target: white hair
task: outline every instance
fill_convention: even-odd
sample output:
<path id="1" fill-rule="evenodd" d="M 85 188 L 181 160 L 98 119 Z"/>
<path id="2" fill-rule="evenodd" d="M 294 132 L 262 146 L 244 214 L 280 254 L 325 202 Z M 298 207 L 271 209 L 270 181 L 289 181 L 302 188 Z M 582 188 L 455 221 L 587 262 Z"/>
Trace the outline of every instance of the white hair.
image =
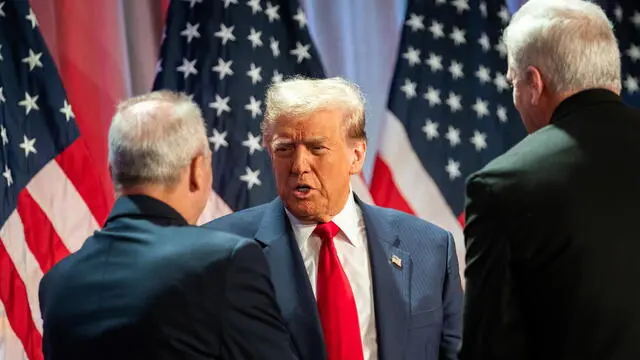
<path id="1" fill-rule="evenodd" d="M 303 118 L 317 111 L 324 110 L 342 110 L 344 117 L 344 123 L 347 137 L 357 139 L 366 140 L 364 98 L 358 86 L 351 82 L 339 77 L 324 79 L 312 79 L 298 76 L 272 85 L 268 88 L 266 95 L 266 107 L 264 119 L 261 125 L 264 143 L 269 144 L 271 137 L 271 132 L 273 124 L 278 118 L 285 117 Z"/>
<path id="2" fill-rule="evenodd" d="M 194 157 L 200 154 L 207 155 L 210 151 L 207 140 L 205 124 L 199 107 L 186 95 L 163 90 L 149 93 L 129 99 L 119 104 L 109 129 L 109 158 L 114 184 L 117 189 L 149 184 L 172 186 L 178 182 L 182 171 L 188 166 Z"/>
<path id="3" fill-rule="evenodd" d="M 539 69 L 547 85 L 553 92 L 565 92 L 576 91 L 592 88 L 606 88 L 620 90 L 621 86 L 620 63 L 620 51 L 610 22 L 603 10 L 598 5 L 582 0 L 530 0 L 518 10 L 505 30 L 503 39 L 509 54 L 509 66 L 522 75 L 530 65 Z"/>

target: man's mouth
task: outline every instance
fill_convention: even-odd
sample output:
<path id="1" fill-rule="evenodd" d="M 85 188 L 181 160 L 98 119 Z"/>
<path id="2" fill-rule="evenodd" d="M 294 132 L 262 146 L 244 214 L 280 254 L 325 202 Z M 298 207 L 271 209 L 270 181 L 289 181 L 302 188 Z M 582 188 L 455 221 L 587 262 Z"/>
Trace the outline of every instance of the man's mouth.
<path id="1" fill-rule="evenodd" d="M 294 192 L 296 195 L 303 196 L 309 193 L 311 189 L 312 188 L 308 185 L 304 184 L 299 184 L 294 188 Z"/>

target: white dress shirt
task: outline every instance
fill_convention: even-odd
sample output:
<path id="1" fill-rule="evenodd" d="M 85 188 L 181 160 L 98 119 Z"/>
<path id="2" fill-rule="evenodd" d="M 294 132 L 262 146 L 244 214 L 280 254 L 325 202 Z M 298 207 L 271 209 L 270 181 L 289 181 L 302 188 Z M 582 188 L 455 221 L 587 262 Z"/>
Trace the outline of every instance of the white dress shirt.
<path id="1" fill-rule="evenodd" d="M 338 257 L 349 281 L 355 298 L 363 347 L 364 360 L 378 360 L 378 355 L 373 296 L 373 289 L 371 272 L 364 221 L 360 208 L 356 204 L 352 192 L 342 211 L 331 220 L 342 230 L 333 238 Z M 287 212 L 297 243 L 300 249 L 313 291 L 315 296 L 319 253 L 322 240 L 317 236 L 312 234 L 317 224 L 301 222 L 288 211 Z"/>

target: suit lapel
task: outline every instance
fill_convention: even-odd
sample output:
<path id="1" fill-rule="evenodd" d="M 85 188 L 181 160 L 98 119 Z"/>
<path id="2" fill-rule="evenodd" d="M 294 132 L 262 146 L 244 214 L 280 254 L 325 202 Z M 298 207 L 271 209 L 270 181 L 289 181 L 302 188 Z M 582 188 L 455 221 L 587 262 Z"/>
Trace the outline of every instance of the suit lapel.
<path id="1" fill-rule="evenodd" d="M 371 267 L 373 286 L 375 314 L 380 360 L 403 359 L 404 355 L 405 344 L 409 327 L 410 295 L 410 275 L 411 260 L 408 253 L 400 249 L 401 240 L 397 237 L 397 233 L 383 213 L 378 212 L 375 208 L 363 203 L 356 198 L 363 214 L 366 229 Z"/>
<path id="2" fill-rule="evenodd" d="M 264 251 L 268 261 L 278 303 L 295 345 L 302 360 L 326 360 L 324 342 L 315 299 L 298 246 L 295 241 L 281 201 L 277 198 L 268 207 L 256 234 L 256 240 L 266 245 Z"/>

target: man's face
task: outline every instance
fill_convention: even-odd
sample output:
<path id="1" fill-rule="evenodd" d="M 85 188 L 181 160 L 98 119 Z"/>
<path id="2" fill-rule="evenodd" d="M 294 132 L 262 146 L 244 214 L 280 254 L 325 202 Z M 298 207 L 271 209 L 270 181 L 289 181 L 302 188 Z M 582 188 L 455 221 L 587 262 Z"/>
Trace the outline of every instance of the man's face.
<path id="1" fill-rule="evenodd" d="M 363 140 L 351 140 L 346 138 L 342 112 L 337 110 L 322 110 L 313 113 L 305 118 L 277 118 L 271 132 L 270 151 L 278 192 L 287 209 L 300 220 L 323 222 L 328 221 L 343 209 L 350 190 L 350 175 L 359 173 L 362 167 L 366 145 Z"/>

